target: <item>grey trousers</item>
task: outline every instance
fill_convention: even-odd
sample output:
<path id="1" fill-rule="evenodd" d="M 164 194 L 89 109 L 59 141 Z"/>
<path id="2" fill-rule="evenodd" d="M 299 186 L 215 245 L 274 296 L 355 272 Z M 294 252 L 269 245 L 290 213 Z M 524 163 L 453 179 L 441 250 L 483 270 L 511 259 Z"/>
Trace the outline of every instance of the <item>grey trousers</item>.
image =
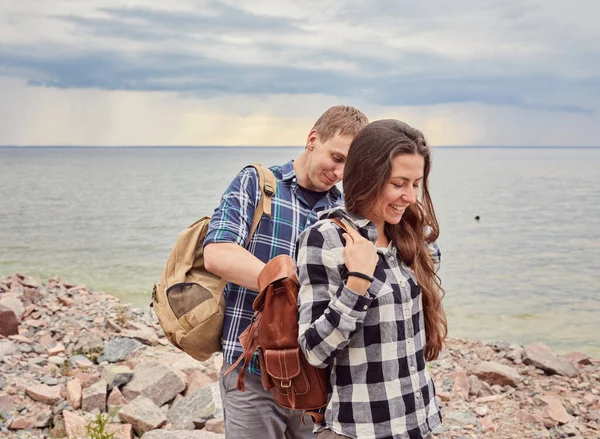
<path id="1" fill-rule="evenodd" d="M 236 384 L 239 373 L 238 368 L 225 377 L 223 375 L 230 365 L 224 361 L 221 371 L 220 388 L 224 414 L 225 438 L 231 439 L 314 439 L 315 435 L 312 432 L 313 423 L 310 417 L 306 417 L 306 425 L 301 422 L 301 411 L 285 409 L 276 404 L 272 398 L 270 391 L 264 390 L 260 377 L 248 373 L 244 374 L 245 392 L 236 390 Z"/>

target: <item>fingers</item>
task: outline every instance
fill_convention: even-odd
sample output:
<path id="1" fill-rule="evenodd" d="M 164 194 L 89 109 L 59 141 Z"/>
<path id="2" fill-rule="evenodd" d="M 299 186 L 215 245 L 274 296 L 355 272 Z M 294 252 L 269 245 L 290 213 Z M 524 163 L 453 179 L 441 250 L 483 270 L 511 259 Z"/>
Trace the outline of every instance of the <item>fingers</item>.
<path id="1" fill-rule="evenodd" d="M 342 236 L 345 240 L 346 243 L 345 246 L 347 248 L 354 244 L 354 240 L 351 236 L 346 233 L 343 233 Z"/>
<path id="2" fill-rule="evenodd" d="M 356 240 L 363 237 L 362 236 L 358 231 L 352 227 L 347 227 L 347 232 L 353 240 Z"/>

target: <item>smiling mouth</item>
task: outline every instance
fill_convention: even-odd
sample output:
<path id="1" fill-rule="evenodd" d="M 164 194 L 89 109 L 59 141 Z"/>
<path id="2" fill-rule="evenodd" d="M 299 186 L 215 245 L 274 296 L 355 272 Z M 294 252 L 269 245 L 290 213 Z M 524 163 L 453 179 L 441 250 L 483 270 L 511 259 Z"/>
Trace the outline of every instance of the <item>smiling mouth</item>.
<path id="1" fill-rule="evenodd" d="M 326 175 L 325 176 L 326 180 L 330 183 L 333 184 L 337 183 L 335 182 L 337 181 L 330 178 Z"/>
<path id="2" fill-rule="evenodd" d="M 403 206 L 393 205 L 390 204 L 390 207 L 394 210 L 398 212 L 404 212 L 407 206 Z"/>

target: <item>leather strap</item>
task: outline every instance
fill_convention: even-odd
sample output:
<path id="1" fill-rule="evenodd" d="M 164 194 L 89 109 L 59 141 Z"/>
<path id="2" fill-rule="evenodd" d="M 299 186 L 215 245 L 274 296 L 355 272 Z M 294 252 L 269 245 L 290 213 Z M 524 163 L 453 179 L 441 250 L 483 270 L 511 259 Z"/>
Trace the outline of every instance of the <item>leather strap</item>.
<path id="1" fill-rule="evenodd" d="M 244 377 L 246 370 L 249 365 L 254 353 L 259 348 L 258 325 L 261 315 L 256 313 L 255 314 L 249 327 L 240 335 L 239 339 L 243 349 L 243 353 L 233 365 L 225 372 L 223 376 L 227 375 L 239 365 L 243 360 L 243 365 L 240 371 L 237 381 L 236 388 L 241 391 L 245 391 Z"/>
<path id="2" fill-rule="evenodd" d="M 335 223 L 343 230 L 347 233 L 348 233 L 348 229 L 347 227 L 340 219 L 336 218 L 331 218 L 331 221 Z"/>
<path id="3" fill-rule="evenodd" d="M 259 186 L 262 194 L 261 201 L 256 207 L 251 228 L 245 247 L 247 248 L 253 235 L 257 228 L 263 213 L 270 217 L 272 213 L 271 203 L 272 205 L 272 197 L 275 195 L 277 186 L 276 178 L 271 170 L 259 164 L 253 164 L 248 166 L 255 167 L 259 177 Z"/>
<path id="4" fill-rule="evenodd" d="M 311 416 L 312 420 L 314 424 L 321 424 L 324 418 L 323 414 L 319 411 L 309 410 L 307 410 L 302 412 L 301 419 L 302 423 L 305 424 L 304 417 L 307 415 Z"/>

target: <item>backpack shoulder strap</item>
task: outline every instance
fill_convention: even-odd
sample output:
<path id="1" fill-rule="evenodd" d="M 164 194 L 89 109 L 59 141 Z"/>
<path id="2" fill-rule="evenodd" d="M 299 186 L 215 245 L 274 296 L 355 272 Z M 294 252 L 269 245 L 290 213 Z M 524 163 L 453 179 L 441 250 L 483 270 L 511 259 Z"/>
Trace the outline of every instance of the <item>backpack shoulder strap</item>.
<path id="1" fill-rule="evenodd" d="M 259 164 L 251 164 L 250 166 L 256 169 L 259 177 L 259 185 L 262 195 L 260 203 L 256 207 L 250 232 L 246 244 L 246 248 L 249 242 L 257 228 L 263 213 L 270 217 L 272 213 L 271 205 L 272 199 L 276 192 L 277 184 L 276 178 L 271 170 Z"/>
<path id="2" fill-rule="evenodd" d="M 331 221 L 338 225 L 339 227 L 347 233 L 348 232 L 348 228 L 347 227 L 340 219 L 336 218 L 332 218 Z"/>

